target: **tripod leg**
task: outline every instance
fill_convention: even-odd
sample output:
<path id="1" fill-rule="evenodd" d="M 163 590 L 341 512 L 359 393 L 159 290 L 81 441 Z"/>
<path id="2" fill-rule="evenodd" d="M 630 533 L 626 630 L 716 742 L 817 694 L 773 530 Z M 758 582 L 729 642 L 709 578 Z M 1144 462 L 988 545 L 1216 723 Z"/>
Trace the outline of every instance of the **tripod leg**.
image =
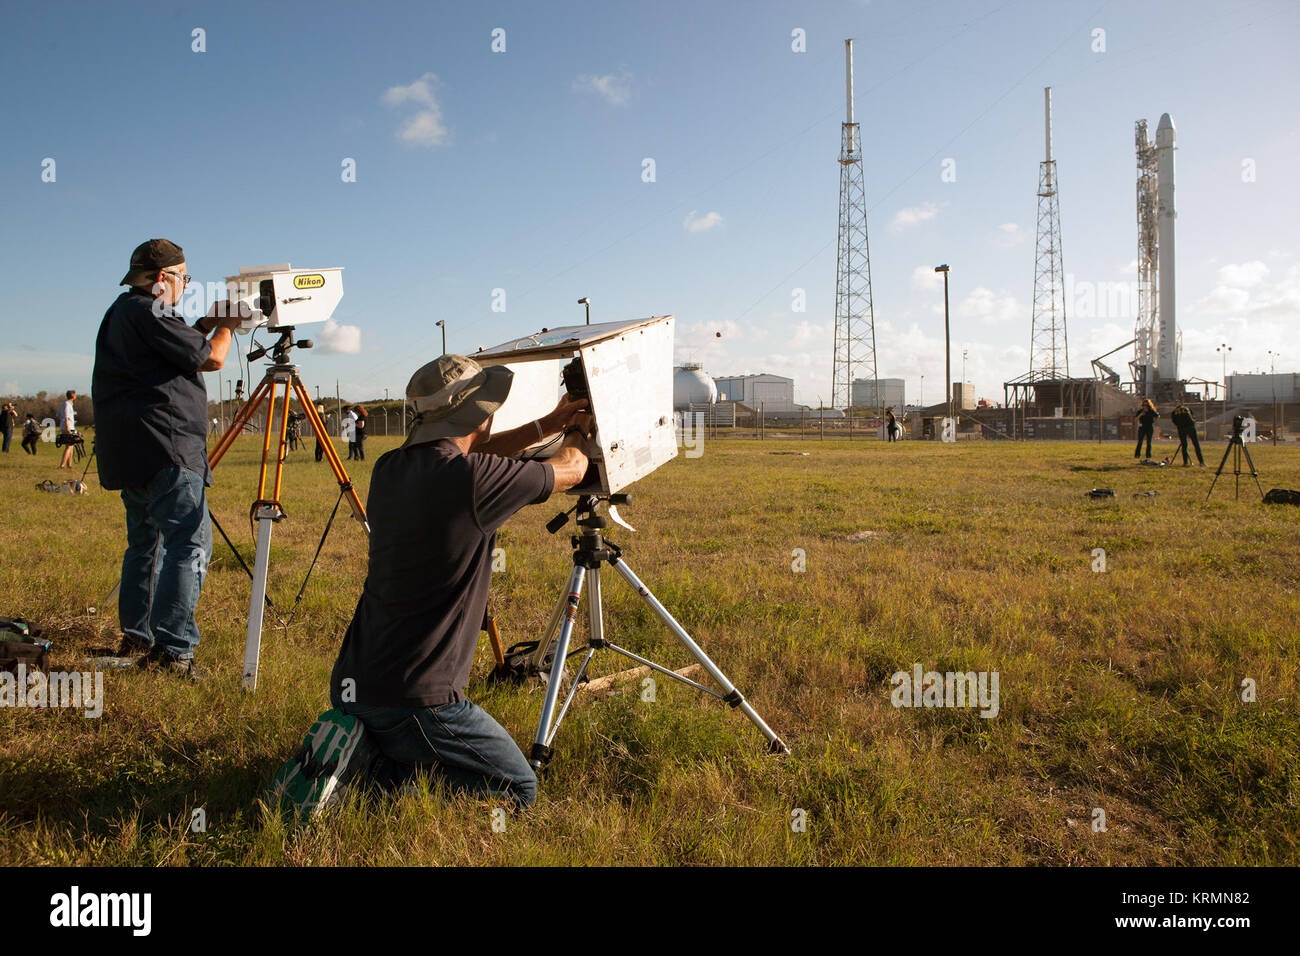
<path id="1" fill-rule="evenodd" d="M 230 426 L 221 437 L 209 456 L 209 463 L 211 468 L 215 468 L 256 412 L 259 405 L 266 395 L 269 388 L 268 384 L 265 380 L 260 383 L 244 405 L 238 410 Z"/>
<path id="2" fill-rule="evenodd" d="M 1206 500 L 1208 501 L 1213 491 L 1218 478 L 1222 473 L 1227 461 L 1229 455 L 1233 449 L 1233 445 L 1231 441 L 1225 449 L 1224 455 L 1217 469 L 1213 480 L 1207 493 Z"/>
<path id="3" fill-rule="evenodd" d="M 553 753 L 548 742 L 552 737 L 552 720 L 560 688 L 570 640 L 577 616 L 586 569 L 581 564 L 575 564 L 570 579 L 565 602 L 566 609 L 557 640 L 536 737 L 529 754 L 529 762 L 535 771 L 542 771 Z"/>
<path id="4" fill-rule="evenodd" d="M 584 678 L 587 668 L 597 649 L 604 646 L 603 633 L 603 611 L 601 595 L 599 567 L 591 569 L 587 577 L 588 594 L 589 640 L 589 647 L 574 675 L 564 701 L 552 724 L 547 742 L 548 747 L 564 718 Z"/>
<path id="5" fill-rule="evenodd" d="M 257 511 L 258 529 L 257 544 L 250 600 L 242 683 L 243 689 L 250 692 L 255 691 L 257 682 L 264 610 L 272 528 L 280 510 L 269 504 L 262 504 Z"/>
<path id="6" fill-rule="evenodd" d="M 738 707 L 769 741 L 769 751 L 776 753 L 789 753 L 789 748 L 770 728 L 723 673 L 632 571 L 622 559 L 615 559 L 611 564 L 700 663 L 722 689 L 722 698 L 731 706 Z"/>
<path id="7" fill-rule="evenodd" d="M 368 535 L 370 530 L 364 508 L 339 458 L 331 440 L 302 381 L 295 371 L 292 384 L 294 392 L 308 417 L 323 452 L 340 487 L 344 489 L 354 516 L 362 525 Z"/>
<path id="8" fill-rule="evenodd" d="M 540 671 L 547 653 L 559 631 L 560 624 L 563 619 L 568 599 L 567 593 L 563 593 L 560 597 L 554 608 L 533 655 L 531 664 L 533 671 Z"/>
<path id="9" fill-rule="evenodd" d="M 1261 496 L 1261 500 L 1264 496 L 1262 486 L 1258 480 L 1258 473 L 1255 467 L 1248 448 L 1243 444 L 1242 449 L 1250 468 L 1250 474 L 1255 481 Z"/>

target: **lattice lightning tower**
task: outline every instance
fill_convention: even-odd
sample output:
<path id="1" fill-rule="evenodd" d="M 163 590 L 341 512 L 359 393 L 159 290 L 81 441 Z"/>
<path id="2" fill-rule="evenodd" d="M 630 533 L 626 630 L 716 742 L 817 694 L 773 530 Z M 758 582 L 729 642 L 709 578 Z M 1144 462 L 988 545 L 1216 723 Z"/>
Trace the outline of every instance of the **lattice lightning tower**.
<path id="1" fill-rule="evenodd" d="M 1045 159 L 1040 165 L 1034 294 L 1031 337 L 1030 376 L 1033 380 L 1069 378 L 1059 204 L 1056 164 L 1052 157 L 1052 126 L 1051 87 L 1045 88 L 1046 148 Z"/>
<path id="2" fill-rule="evenodd" d="M 878 408 L 881 404 L 877 366 L 860 130 L 853 116 L 853 73 L 852 42 L 845 40 L 846 62 L 846 119 L 842 126 L 842 133 L 838 236 L 834 357 L 832 387 L 832 407 L 847 410 L 852 406 L 852 387 L 855 379 L 871 380 L 874 385 L 874 400 Z"/>

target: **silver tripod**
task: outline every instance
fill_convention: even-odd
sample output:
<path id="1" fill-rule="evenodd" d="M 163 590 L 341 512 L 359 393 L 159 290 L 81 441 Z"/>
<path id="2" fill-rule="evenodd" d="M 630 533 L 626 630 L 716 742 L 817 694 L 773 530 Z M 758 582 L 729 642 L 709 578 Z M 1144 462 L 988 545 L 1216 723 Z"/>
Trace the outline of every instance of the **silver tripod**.
<path id="1" fill-rule="evenodd" d="M 548 655 L 551 660 L 546 692 L 535 740 L 529 755 L 529 763 L 539 773 L 553 756 L 552 742 L 576 695 L 591 660 L 599 649 L 606 648 L 740 709 L 768 740 L 770 753 L 789 754 L 789 750 L 728 679 L 622 559 L 621 548 L 605 539 L 600 531 L 608 524 L 595 510 L 601 501 L 626 502 L 626 495 L 601 496 L 581 495 L 575 508 L 581 533 L 572 536 L 573 570 L 533 656 L 531 672 L 542 673 Z M 604 639 L 600 572 L 602 564 L 611 566 L 635 591 L 703 667 L 721 690 L 714 690 Z M 589 585 L 588 606 L 589 636 L 585 652 L 557 714 L 556 710 L 573 631 L 578 615 L 584 585 Z M 548 526 L 553 532 L 563 525 L 563 514 Z"/>

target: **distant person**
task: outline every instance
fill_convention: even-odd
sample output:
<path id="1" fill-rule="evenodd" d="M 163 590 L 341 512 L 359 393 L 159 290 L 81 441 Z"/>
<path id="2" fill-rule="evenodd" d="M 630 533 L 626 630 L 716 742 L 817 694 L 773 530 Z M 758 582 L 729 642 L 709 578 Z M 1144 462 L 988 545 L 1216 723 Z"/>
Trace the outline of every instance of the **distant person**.
<path id="1" fill-rule="evenodd" d="M 887 440 L 892 443 L 896 440 L 899 427 L 892 408 L 888 408 L 886 414 L 886 422 Z"/>
<path id="2" fill-rule="evenodd" d="M 286 428 L 286 437 L 289 443 L 290 450 L 297 450 L 300 438 L 300 424 L 307 416 L 303 413 L 290 411 L 289 418 Z"/>
<path id="3" fill-rule="evenodd" d="M 322 434 L 323 428 L 318 430 L 314 424 L 313 427 L 315 442 L 314 456 L 316 462 L 322 461 L 324 457 L 324 447 L 323 442 L 329 440 L 327 435 Z M 317 418 L 323 424 L 325 413 L 324 405 L 316 405 Z"/>
<path id="4" fill-rule="evenodd" d="M 42 431 L 40 426 L 34 418 L 33 414 L 28 412 L 23 427 L 22 446 L 25 452 L 35 456 L 37 452 L 37 445 Z"/>
<path id="5" fill-rule="evenodd" d="M 58 423 L 64 448 L 58 468 L 63 469 L 73 470 L 72 462 L 76 447 L 75 440 L 77 436 L 76 427 L 76 416 L 74 403 L 77 393 L 73 390 L 68 390 L 65 394 L 65 400 L 60 409 L 58 417 Z"/>
<path id="6" fill-rule="evenodd" d="M 1180 442 L 1178 450 L 1171 457 L 1171 461 L 1181 451 L 1184 467 L 1189 465 L 1188 443 L 1190 442 L 1194 450 L 1200 466 L 1204 466 L 1204 462 L 1199 441 L 1195 419 L 1185 404 L 1180 403 L 1171 415 L 1171 420 L 1177 428 Z"/>
<path id="7" fill-rule="evenodd" d="M 190 280 L 182 248 L 165 239 L 152 239 L 135 248 L 121 285 L 128 287 L 106 311 L 96 338 L 92 390 L 97 430 L 98 473 L 103 489 L 120 491 L 126 514 L 126 548 L 123 556 L 118 606 L 122 643 L 117 656 L 144 655 L 138 663 L 143 668 L 198 680 L 205 675 L 193 663 L 200 636 L 195 614 L 213 548 L 205 491 L 212 479 L 207 454 L 207 394 L 201 372 L 221 370 L 242 317 L 227 299 L 215 302 L 209 314 L 190 326 L 175 308 Z"/>
<path id="8" fill-rule="evenodd" d="M 358 460 L 365 460 L 364 443 L 366 435 L 366 426 L 368 414 L 362 405 L 356 405 L 353 410 L 357 417 L 354 429 L 356 456 Z"/>
<path id="9" fill-rule="evenodd" d="M 2 449 L 4 453 L 9 453 L 14 427 L 17 420 L 17 414 L 16 409 L 12 402 L 6 402 L 0 412 L 0 436 L 2 436 Z"/>
<path id="10" fill-rule="evenodd" d="M 348 460 L 352 460 L 357 458 L 356 438 L 356 423 L 358 419 L 354 407 L 349 407 L 345 416 L 343 429 L 348 442 Z"/>
<path id="11" fill-rule="evenodd" d="M 1148 461 L 1151 457 L 1151 445 L 1154 434 L 1154 426 L 1159 414 L 1151 399 L 1142 399 L 1137 416 L 1138 424 L 1138 438 L 1134 456 L 1136 458 L 1145 457 Z M 1144 439 L 1146 444 L 1146 451 L 1145 456 L 1140 455 Z"/>

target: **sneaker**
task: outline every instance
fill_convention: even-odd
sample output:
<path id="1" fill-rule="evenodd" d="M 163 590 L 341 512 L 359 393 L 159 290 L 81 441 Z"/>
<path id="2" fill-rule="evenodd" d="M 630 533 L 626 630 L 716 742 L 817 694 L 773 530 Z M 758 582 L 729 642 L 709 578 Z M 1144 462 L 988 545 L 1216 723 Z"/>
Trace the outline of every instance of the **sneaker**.
<path id="1" fill-rule="evenodd" d="M 193 657 L 178 657 L 162 647 L 153 647 L 136 665 L 149 672 L 164 672 L 196 682 L 206 680 L 207 672 L 195 665 Z"/>
<path id="2" fill-rule="evenodd" d="M 359 719 L 332 708 L 323 714 L 313 723 L 297 753 L 280 768 L 269 789 L 272 798 L 303 820 L 318 816 L 326 806 L 336 801 L 342 787 L 354 780 L 365 775 L 374 759 L 376 752 L 365 734 L 364 727 Z"/>

